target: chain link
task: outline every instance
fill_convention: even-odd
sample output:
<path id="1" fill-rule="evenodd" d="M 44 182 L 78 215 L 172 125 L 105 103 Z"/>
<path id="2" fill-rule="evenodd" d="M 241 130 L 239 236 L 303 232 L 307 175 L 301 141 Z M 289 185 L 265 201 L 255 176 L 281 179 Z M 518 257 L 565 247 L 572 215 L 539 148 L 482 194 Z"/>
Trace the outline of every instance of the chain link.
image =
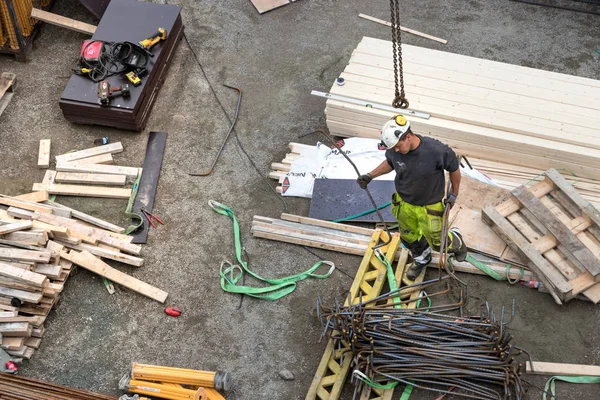
<path id="1" fill-rule="evenodd" d="M 392 37 L 393 60 L 394 68 L 395 90 L 395 97 L 392 103 L 392 107 L 404 109 L 408 108 L 409 104 L 405 94 L 403 72 L 402 45 L 400 23 L 400 7 L 399 0 L 390 0 Z"/>

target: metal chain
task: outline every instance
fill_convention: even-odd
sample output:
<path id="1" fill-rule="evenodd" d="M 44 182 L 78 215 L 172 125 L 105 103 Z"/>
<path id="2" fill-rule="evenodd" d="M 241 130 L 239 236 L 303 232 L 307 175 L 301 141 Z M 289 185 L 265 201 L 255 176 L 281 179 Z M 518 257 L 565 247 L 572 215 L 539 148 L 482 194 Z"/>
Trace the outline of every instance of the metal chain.
<path id="1" fill-rule="evenodd" d="M 402 46 L 400 20 L 400 7 L 399 0 L 390 0 L 392 37 L 393 60 L 394 68 L 395 90 L 395 97 L 391 105 L 396 108 L 407 109 L 409 104 L 405 94 L 403 73 L 402 50 Z"/>

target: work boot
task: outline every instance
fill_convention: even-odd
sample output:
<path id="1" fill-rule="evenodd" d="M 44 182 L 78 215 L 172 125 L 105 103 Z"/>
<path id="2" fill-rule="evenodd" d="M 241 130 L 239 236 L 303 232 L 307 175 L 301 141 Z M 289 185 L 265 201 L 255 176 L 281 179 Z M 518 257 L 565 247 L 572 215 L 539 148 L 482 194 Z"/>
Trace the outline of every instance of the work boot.
<path id="1" fill-rule="evenodd" d="M 429 246 L 420 256 L 414 257 L 414 260 L 406 272 L 406 276 L 408 280 L 414 281 L 421 273 L 426 266 L 430 263 L 432 259 L 431 253 L 431 249 Z"/>
<path id="2" fill-rule="evenodd" d="M 455 227 L 450 229 L 449 233 L 450 232 L 452 236 L 452 253 L 457 261 L 462 262 L 466 260 L 468 252 L 467 247 L 458 228 Z"/>

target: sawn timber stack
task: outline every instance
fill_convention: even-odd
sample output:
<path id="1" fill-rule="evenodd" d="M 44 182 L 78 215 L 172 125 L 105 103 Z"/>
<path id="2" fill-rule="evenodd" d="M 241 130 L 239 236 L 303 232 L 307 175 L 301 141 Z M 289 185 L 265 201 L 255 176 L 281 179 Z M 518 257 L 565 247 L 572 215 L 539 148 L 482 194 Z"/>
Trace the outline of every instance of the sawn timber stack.
<path id="1" fill-rule="evenodd" d="M 436 138 L 450 145 L 460 155 L 543 170 L 550 168 L 563 169 L 581 177 L 600 179 L 600 128 L 595 117 L 600 111 L 600 81 L 491 61 L 407 45 L 403 45 L 403 60 L 406 94 L 411 109 L 431 114 L 429 119 L 408 116 L 414 132 Z M 394 83 L 391 42 L 365 37 L 354 51 L 348 65 L 340 76 L 346 80 L 342 87 L 334 83 L 329 92 L 333 94 L 390 106 L 394 97 Z M 356 105 L 349 102 L 328 99 L 325 111 L 329 130 L 335 135 L 379 138 L 381 127 L 395 112 Z"/>
<path id="2" fill-rule="evenodd" d="M 59 102 L 61 110 L 68 121 L 81 124 L 109 126 L 128 130 L 139 131 L 144 129 L 151 109 L 160 88 L 166 78 L 166 73 L 178 44 L 183 34 L 182 20 L 180 15 L 181 7 L 172 5 L 156 4 L 131 0 L 112 0 L 106 10 L 91 40 L 114 42 L 128 41 L 136 43 L 148 37 L 160 27 L 167 30 L 168 35 L 166 40 L 155 45 L 152 49 L 154 57 L 149 60 L 148 73 L 142 77 L 142 84 L 137 87 L 130 85 L 131 97 L 127 99 L 119 96 L 111 99 L 110 106 L 101 106 L 98 102 L 98 84 L 93 82 L 86 76 L 73 75 L 69 80 Z M 119 74 L 108 78 L 113 88 L 129 82 Z"/>

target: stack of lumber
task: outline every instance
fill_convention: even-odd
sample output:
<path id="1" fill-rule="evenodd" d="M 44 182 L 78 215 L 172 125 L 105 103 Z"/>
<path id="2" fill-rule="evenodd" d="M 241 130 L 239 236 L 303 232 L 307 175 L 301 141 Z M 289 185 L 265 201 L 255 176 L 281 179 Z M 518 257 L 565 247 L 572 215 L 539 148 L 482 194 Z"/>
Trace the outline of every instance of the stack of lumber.
<path id="1" fill-rule="evenodd" d="M 51 383 L 35 379 L 12 375 L 4 373 L 0 373 L 0 399 L 7 400 L 117 400 L 117 396 L 112 396 L 90 392 L 83 390 Z"/>
<path id="2" fill-rule="evenodd" d="M 123 234 L 124 229 L 89 215 L 48 200 L 48 192 L 36 192 L 16 197 L 0 196 L 0 346 L 13 356 L 29 359 L 40 344 L 44 331 L 44 322 L 51 309 L 57 302 L 74 265 L 79 266 L 162 303 L 167 298 L 167 293 L 123 273 L 103 262 L 101 258 L 139 267 L 145 262 L 139 257 L 142 247 L 131 243 L 133 237 Z"/>
<path id="3" fill-rule="evenodd" d="M 132 190 L 128 188 L 111 187 L 114 186 L 125 186 L 128 178 L 136 178 L 142 170 L 141 168 L 107 165 L 113 162 L 113 154 L 124 151 L 121 142 L 116 142 L 79 151 L 72 152 L 56 156 L 56 170 L 47 170 L 42 183 L 34 183 L 32 188 L 33 192 L 42 191 L 55 195 L 127 199 L 131 196 Z M 49 155 L 50 144 L 42 146 L 43 139 L 40 145 L 40 151 L 38 165 L 49 166 Z"/>
<path id="4" fill-rule="evenodd" d="M 254 237 L 268 239 L 293 244 L 312 247 L 354 255 L 363 256 L 373 235 L 373 229 L 359 227 L 283 213 L 280 219 L 258 216 L 254 216 L 251 231 Z M 487 265 L 495 271 L 502 275 L 506 274 L 506 262 L 497 262 L 487 258 L 478 256 L 478 259 L 484 260 Z M 486 275 L 482 271 L 467 263 L 454 262 L 455 269 L 462 272 Z M 510 268 L 509 273 L 510 279 L 535 280 L 535 276 L 527 270 L 522 276 L 518 268 Z"/>
<path id="5" fill-rule="evenodd" d="M 544 180 L 529 188 L 521 186 L 511 192 L 512 198 L 496 206 L 486 206 L 482 211 L 482 217 L 494 230 L 519 256 L 540 279 L 559 304 L 568 301 L 581 294 L 595 303 L 600 302 L 600 213 L 587 201 L 555 170 L 546 171 Z"/>
<path id="6" fill-rule="evenodd" d="M 406 94 L 411 109 L 431 114 L 429 119 L 408 116 L 414 131 L 437 138 L 454 148 L 457 153 L 465 156 L 541 170 L 552 168 L 567 170 L 580 177 L 600 179 L 600 128 L 595 117 L 600 110 L 600 81 L 523 67 L 407 45 L 403 45 L 403 60 Z M 354 104 L 347 100 L 328 99 L 326 105 L 327 125 L 332 133 L 344 136 L 379 138 L 381 126 L 396 112 L 389 109 L 394 98 L 394 79 L 391 42 L 365 37 L 354 51 L 348 65 L 340 76 L 346 80 L 342 87 L 334 83 L 330 91 L 334 95 L 357 99 L 369 103 L 371 107 Z M 388 108 L 379 108 L 380 103 Z"/>
<path id="7" fill-rule="evenodd" d="M 290 171 L 291 166 L 295 160 L 299 158 L 304 150 L 308 148 L 315 147 L 313 146 L 291 142 L 289 145 L 290 153 L 287 153 L 284 159 L 279 163 L 275 162 L 271 164 L 271 170 L 268 176 L 272 179 L 278 180 L 279 184 L 277 188 L 276 187 L 277 192 L 281 194 L 282 190 L 282 186 L 281 185 L 285 179 L 285 175 Z"/>
<path id="8" fill-rule="evenodd" d="M 90 80 L 87 76 L 73 75 L 69 80 L 59 102 L 60 107 L 66 119 L 72 123 L 109 126 L 128 130 L 139 131 L 144 129 L 159 90 L 166 78 L 166 74 L 178 44 L 183 35 L 183 26 L 180 14 L 181 6 L 158 4 L 133 0 L 112 0 L 106 9 L 91 40 L 114 42 L 129 41 L 135 43 L 145 39 L 160 27 L 166 30 L 168 34 L 167 39 L 155 45 L 152 49 L 153 56 L 147 66 L 148 73 L 142 77 L 142 84 L 136 87 L 130 85 L 131 97 L 126 99 L 120 96 L 112 98 L 109 105 L 100 105 L 98 101 L 98 84 Z M 120 75 L 115 75 L 107 78 L 113 88 L 130 82 Z M 139 19 L 140 14 L 144 16 L 144 23 L 135 24 L 130 22 Z"/>

